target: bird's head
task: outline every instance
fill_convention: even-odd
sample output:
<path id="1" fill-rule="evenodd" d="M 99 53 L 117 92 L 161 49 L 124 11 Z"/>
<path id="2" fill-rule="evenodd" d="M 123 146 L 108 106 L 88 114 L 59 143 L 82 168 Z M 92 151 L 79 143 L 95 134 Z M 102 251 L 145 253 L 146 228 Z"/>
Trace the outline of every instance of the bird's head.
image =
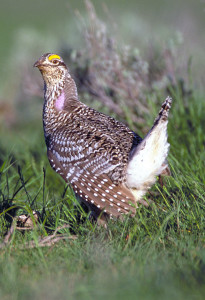
<path id="1" fill-rule="evenodd" d="M 34 67 L 37 67 L 40 71 L 46 84 L 53 84 L 51 85 L 57 84 L 62 81 L 64 80 L 65 76 L 71 77 L 69 76 L 68 70 L 63 60 L 59 55 L 50 53 L 47 53 L 43 55 L 34 63 Z"/>

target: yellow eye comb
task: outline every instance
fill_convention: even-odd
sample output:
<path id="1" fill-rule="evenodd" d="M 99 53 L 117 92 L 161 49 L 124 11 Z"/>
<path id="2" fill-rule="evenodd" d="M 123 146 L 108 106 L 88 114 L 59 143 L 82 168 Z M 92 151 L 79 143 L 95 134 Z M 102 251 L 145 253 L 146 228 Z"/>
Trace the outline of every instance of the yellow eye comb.
<path id="1" fill-rule="evenodd" d="M 56 58 L 57 59 L 61 59 L 59 55 L 53 54 L 54 55 L 50 55 L 48 58 L 50 62 L 51 60 Z"/>

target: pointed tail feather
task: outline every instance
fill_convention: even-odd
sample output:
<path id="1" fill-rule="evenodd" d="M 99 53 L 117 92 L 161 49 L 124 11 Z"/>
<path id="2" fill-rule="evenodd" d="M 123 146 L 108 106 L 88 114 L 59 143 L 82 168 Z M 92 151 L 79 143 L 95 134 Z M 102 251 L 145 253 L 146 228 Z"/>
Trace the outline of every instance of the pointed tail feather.
<path id="1" fill-rule="evenodd" d="M 152 128 L 157 125 L 159 121 L 167 121 L 168 119 L 169 111 L 171 107 L 172 102 L 172 98 L 168 96 L 161 106 L 161 108 L 157 117 L 154 122 L 154 124 Z"/>

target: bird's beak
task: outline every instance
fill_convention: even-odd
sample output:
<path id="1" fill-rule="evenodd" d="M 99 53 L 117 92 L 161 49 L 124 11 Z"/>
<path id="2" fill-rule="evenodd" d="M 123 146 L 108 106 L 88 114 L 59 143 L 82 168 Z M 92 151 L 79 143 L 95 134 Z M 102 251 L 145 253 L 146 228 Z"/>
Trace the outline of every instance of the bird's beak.
<path id="1" fill-rule="evenodd" d="M 33 67 L 38 67 L 39 68 L 43 65 L 43 61 L 40 59 L 38 60 L 34 63 Z"/>

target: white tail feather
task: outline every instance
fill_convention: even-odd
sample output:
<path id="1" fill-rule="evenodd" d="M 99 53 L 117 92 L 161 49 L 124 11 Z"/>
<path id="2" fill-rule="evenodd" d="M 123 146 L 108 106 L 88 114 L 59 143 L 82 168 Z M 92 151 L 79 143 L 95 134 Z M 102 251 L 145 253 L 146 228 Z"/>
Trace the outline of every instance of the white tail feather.
<path id="1" fill-rule="evenodd" d="M 155 183 L 157 175 L 161 174 L 166 167 L 167 167 L 167 163 L 166 159 L 168 155 L 169 148 L 169 144 L 167 141 L 167 135 L 168 113 L 171 106 L 171 98 L 168 97 L 162 105 L 160 112 L 154 123 L 154 125 L 147 135 L 137 147 L 134 154 L 132 158 L 128 164 L 127 171 L 127 186 L 133 190 L 133 194 L 135 195 L 136 201 L 140 200 L 142 196 L 151 185 Z"/>

